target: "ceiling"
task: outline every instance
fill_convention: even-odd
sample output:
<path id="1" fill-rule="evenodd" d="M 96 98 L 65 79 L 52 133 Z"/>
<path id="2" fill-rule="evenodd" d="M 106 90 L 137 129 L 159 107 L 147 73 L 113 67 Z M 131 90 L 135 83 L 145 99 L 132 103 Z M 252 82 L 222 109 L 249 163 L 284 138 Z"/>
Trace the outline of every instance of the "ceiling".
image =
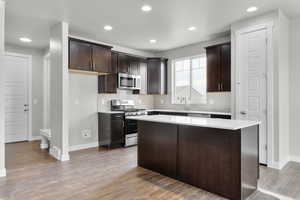
<path id="1" fill-rule="evenodd" d="M 300 0 L 6 0 L 6 42 L 12 44 L 23 45 L 18 38 L 25 36 L 31 38 L 33 42 L 25 45 L 37 48 L 46 48 L 49 43 L 49 27 L 60 21 L 65 21 L 69 23 L 71 34 L 77 35 L 88 38 L 114 44 L 141 50 L 156 51 L 162 51 L 206 40 L 219 35 L 229 30 L 230 24 L 238 20 L 279 8 L 280 8 L 291 17 L 295 17 L 300 16 Z M 141 5 L 148 4 L 152 6 L 153 10 L 148 13 L 141 12 Z M 257 12 L 250 14 L 245 11 L 248 7 L 254 5 L 260 9 Z M 108 24 L 113 26 L 113 30 L 108 32 L 102 28 Z M 188 31 L 187 28 L 191 26 L 197 27 L 196 31 Z M 156 39 L 158 43 L 152 44 L 148 43 L 150 39 Z"/>

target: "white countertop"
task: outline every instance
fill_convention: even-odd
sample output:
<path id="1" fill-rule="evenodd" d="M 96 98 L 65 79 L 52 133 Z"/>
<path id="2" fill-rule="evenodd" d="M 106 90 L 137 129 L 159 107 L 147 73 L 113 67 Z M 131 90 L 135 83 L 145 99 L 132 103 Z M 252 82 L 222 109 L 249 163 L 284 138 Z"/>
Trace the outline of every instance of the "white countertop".
<path id="1" fill-rule="evenodd" d="M 151 109 L 146 111 L 151 112 L 151 111 L 158 112 L 168 112 L 181 113 L 196 114 L 200 114 L 217 115 L 224 115 L 231 116 L 231 113 L 223 112 L 217 112 L 207 111 L 203 111 L 187 110 L 177 110 L 161 109 Z"/>
<path id="2" fill-rule="evenodd" d="M 125 112 L 123 111 L 100 111 L 97 113 L 101 113 L 114 114 L 122 114 Z"/>
<path id="3" fill-rule="evenodd" d="M 235 130 L 241 129 L 260 124 L 260 122 L 258 121 L 235 120 L 219 119 L 204 118 L 196 117 L 180 116 L 160 115 L 145 115 L 141 116 L 136 116 L 126 117 L 126 119 L 131 119 L 133 120 L 146 121 L 164 123 L 182 125 L 197 126 L 201 127 L 214 128 L 220 129 Z"/>

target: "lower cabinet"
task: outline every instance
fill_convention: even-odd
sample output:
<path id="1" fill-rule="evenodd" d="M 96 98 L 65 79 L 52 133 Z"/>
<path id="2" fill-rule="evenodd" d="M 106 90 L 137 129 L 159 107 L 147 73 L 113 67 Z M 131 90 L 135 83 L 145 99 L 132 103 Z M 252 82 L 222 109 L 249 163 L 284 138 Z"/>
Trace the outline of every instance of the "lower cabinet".
<path id="1" fill-rule="evenodd" d="M 124 120 L 125 116 L 121 113 L 119 114 L 103 113 L 99 113 L 98 116 L 99 134 L 98 132 L 99 142 L 99 146 L 106 146 L 110 147 L 119 146 L 123 145 L 125 140 L 124 135 Z"/>

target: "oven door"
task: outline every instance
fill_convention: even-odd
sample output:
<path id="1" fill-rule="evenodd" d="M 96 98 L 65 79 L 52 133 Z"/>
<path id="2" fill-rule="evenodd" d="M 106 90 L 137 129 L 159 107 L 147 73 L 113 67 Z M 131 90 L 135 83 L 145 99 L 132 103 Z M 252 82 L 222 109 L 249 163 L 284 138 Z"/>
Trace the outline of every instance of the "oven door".
<path id="1" fill-rule="evenodd" d="M 131 134 L 135 134 L 139 131 L 136 129 L 138 129 L 137 125 L 137 121 L 136 120 L 132 120 L 126 119 L 125 122 L 125 133 L 126 135 Z"/>
<path id="2" fill-rule="evenodd" d="M 120 73 L 118 77 L 118 88 L 123 89 L 134 89 L 135 87 L 135 77 L 131 75 L 125 74 Z"/>

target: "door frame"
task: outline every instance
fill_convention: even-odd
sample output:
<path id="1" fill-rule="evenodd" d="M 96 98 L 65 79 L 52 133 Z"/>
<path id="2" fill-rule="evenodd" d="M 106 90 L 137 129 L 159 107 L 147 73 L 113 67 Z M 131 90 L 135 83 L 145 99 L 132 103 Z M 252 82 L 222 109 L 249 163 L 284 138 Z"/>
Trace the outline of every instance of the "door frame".
<path id="1" fill-rule="evenodd" d="M 43 102 L 43 129 L 48 129 L 49 127 L 46 127 L 47 121 L 48 123 L 50 119 L 48 118 L 49 116 L 49 109 L 50 93 L 50 66 L 47 65 L 50 63 L 50 53 L 47 53 L 43 58 L 43 93 L 44 97 Z M 49 126 L 49 124 L 47 125 Z"/>
<path id="2" fill-rule="evenodd" d="M 261 24 L 247 27 L 247 28 L 240 29 L 234 32 L 234 51 L 232 55 L 233 57 L 235 68 L 231 75 L 235 77 L 232 82 L 233 93 L 234 97 L 232 103 L 232 113 L 235 119 L 237 117 L 237 113 L 239 109 L 239 93 L 238 89 L 239 81 L 239 66 L 236 64 L 239 63 L 238 49 L 238 44 L 239 36 L 246 33 L 257 31 L 265 29 L 267 33 L 267 58 L 266 56 L 267 64 L 266 74 L 267 78 L 267 92 L 266 96 L 267 104 L 267 167 L 277 168 L 274 159 L 274 89 L 273 91 L 274 85 L 274 72 L 273 49 L 273 32 L 274 22 L 269 22 L 267 23 Z"/>
<path id="3" fill-rule="evenodd" d="M 28 118 L 27 139 L 28 141 L 32 141 L 34 138 L 33 139 L 32 128 L 32 56 L 30 55 L 23 54 L 6 51 L 4 55 L 7 56 L 11 56 L 24 58 L 28 60 L 28 70 L 27 74 L 28 80 L 28 103 L 29 107 Z"/>

